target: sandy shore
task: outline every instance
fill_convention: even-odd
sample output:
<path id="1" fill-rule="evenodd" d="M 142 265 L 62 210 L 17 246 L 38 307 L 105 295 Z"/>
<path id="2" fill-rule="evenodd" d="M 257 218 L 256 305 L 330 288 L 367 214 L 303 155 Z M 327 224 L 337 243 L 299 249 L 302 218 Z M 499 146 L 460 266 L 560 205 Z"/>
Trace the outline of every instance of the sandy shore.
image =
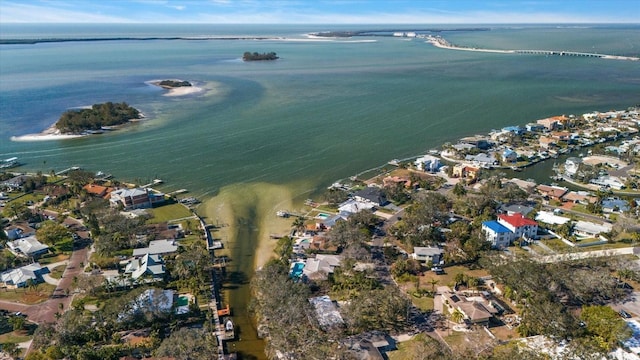
<path id="1" fill-rule="evenodd" d="M 172 87 L 165 87 L 158 84 L 164 80 L 152 80 L 145 83 L 159 87 L 168 91 L 162 96 L 172 97 L 176 97 L 188 95 L 201 93 L 205 91 L 205 89 L 201 87 L 196 86 L 191 82 L 192 86 Z M 170 79 L 168 80 L 183 81 L 178 79 Z"/>
<path id="2" fill-rule="evenodd" d="M 13 141 L 22 142 L 43 141 L 58 140 L 62 140 L 76 138 L 85 136 L 87 135 L 71 134 L 63 134 L 56 128 L 55 124 L 40 133 L 34 134 L 29 134 L 18 136 L 12 136 L 11 139 Z"/>
<path id="3" fill-rule="evenodd" d="M 217 196 L 205 202 L 201 209 L 208 223 L 224 225 L 214 237 L 223 239 L 225 249 L 232 258 L 243 259 L 253 254 L 253 269 L 260 268 L 275 255 L 273 251 L 277 241 L 270 239 L 270 234 L 286 234 L 290 230 L 292 220 L 277 217 L 276 212 L 281 209 L 293 209 L 292 192 L 288 187 L 263 183 L 254 183 L 252 184 L 238 184 L 222 188 Z"/>

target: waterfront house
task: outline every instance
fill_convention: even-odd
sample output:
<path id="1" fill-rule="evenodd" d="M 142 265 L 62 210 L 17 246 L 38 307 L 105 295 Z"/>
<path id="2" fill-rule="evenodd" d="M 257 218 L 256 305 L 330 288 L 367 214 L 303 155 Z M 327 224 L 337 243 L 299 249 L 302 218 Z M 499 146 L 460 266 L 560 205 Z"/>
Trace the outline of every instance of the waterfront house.
<path id="1" fill-rule="evenodd" d="M 536 190 L 543 196 L 552 200 L 559 200 L 568 192 L 568 188 L 552 185 L 547 185 L 541 184 L 536 187 Z"/>
<path id="2" fill-rule="evenodd" d="M 31 257 L 35 258 L 39 256 L 48 252 L 49 247 L 41 243 L 36 239 L 35 235 L 17 239 L 6 243 L 8 248 L 14 255 L 18 256 Z"/>
<path id="3" fill-rule="evenodd" d="M 19 175 L 4 181 L 0 183 L 1 187 L 9 190 L 10 191 L 16 191 L 21 190 L 23 186 L 30 177 L 27 175 Z"/>
<path id="4" fill-rule="evenodd" d="M 412 258 L 420 262 L 421 264 L 426 265 L 430 264 L 433 265 L 438 265 L 443 263 L 443 258 L 444 250 L 440 248 L 434 247 L 414 247 L 414 252 L 411 254 Z"/>
<path id="5" fill-rule="evenodd" d="M 498 161 L 492 153 L 481 153 L 474 155 L 469 155 L 465 156 L 465 160 L 471 162 L 476 166 L 484 168 L 491 168 L 496 165 L 498 165 Z"/>
<path id="6" fill-rule="evenodd" d="M 176 252 L 178 248 L 178 244 L 175 240 L 171 239 L 165 239 L 161 240 L 153 240 L 149 242 L 149 246 L 145 248 L 138 248 L 133 250 L 133 257 L 142 256 L 147 254 L 154 255 L 163 255 L 172 253 Z"/>
<path id="7" fill-rule="evenodd" d="M 590 192 L 584 191 L 571 191 L 562 196 L 562 201 L 565 202 L 577 203 L 580 204 L 587 205 L 590 203 L 594 203 L 597 201 L 597 197 L 592 195 Z"/>
<path id="8" fill-rule="evenodd" d="M 106 196 L 112 191 L 113 191 L 113 188 L 103 186 L 95 184 L 88 184 L 83 187 L 83 189 L 89 194 L 93 196 L 104 198 Z"/>
<path id="9" fill-rule="evenodd" d="M 512 163 L 517 161 L 518 155 L 514 150 L 507 148 L 502 153 L 502 158 L 504 162 L 512 162 Z"/>
<path id="10" fill-rule="evenodd" d="M 573 157 L 569 157 L 565 162 L 565 167 L 564 165 L 565 173 L 566 175 L 572 178 L 575 176 L 578 171 L 579 168 L 582 163 L 582 159 L 581 158 Z"/>
<path id="11" fill-rule="evenodd" d="M 526 124 L 525 129 L 529 132 L 540 132 L 546 129 L 544 125 L 539 124 L 535 123 L 528 123 L 530 124 Z"/>
<path id="12" fill-rule="evenodd" d="M 611 188 L 617 190 L 621 190 L 625 188 L 625 184 L 618 178 L 613 176 L 610 176 L 606 175 L 608 176 L 602 176 L 596 179 L 594 179 L 590 180 L 590 183 L 606 188 Z"/>
<path id="13" fill-rule="evenodd" d="M 44 281 L 42 275 L 50 273 L 48 267 L 43 267 L 38 263 L 37 262 L 18 268 L 6 271 L 0 274 L 0 279 L 6 288 L 23 288 L 28 286 L 29 282 L 40 283 Z"/>
<path id="14" fill-rule="evenodd" d="M 364 203 L 368 203 L 376 207 L 383 206 L 388 203 L 386 196 L 383 190 L 377 187 L 369 186 L 365 188 L 354 193 L 354 199 L 359 202 Z"/>
<path id="15" fill-rule="evenodd" d="M 339 205 L 338 208 L 339 213 L 346 217 L 346 214 L 354 214 L 359 212 L 363 210 L 369 210 L 374 208 L 377 206 L 373 203 L 368 201 L 359 201 L 355 199 L 349 199 Z M 340 221 L 336 218 L 335 219 L 336 221 Z M 331 226 L 336 224 L 334 222 Z M 330 224 L 332 222 L 328 222 Z"/>
<path id="16" fill-rule="evenodd" d="M 399 184 L 403 185 L 406 188 L 411 188 L 413 184 L 411 180 L 407 177 L 401 176 L 388 176 L 384 178 L 383 179 L 383 187 L 388 188 L 386 187 L 396 186 Z"/>
<path id="17" fill-rule="evenodd" d="M 424 155 L 424 156 L 417 158 L 414 163 L 418 171 L 433 172 L 437 172 L 441 166 L 440 159 L 437 157 L 429 155 Z"/>
<path id="18" fill-rule="evenodd" d="M 538 139 L 539 146 L 542 148 L 547 149 L 551 147 L 556 145 L 556 141 L 554 138 L 546 136 L 540 136 Z"/>
<path id="19" fill-rule="evenodd" d="M 336 267 L 339 267 L 343 256 L 339 255 L 317 254 L 314 258 L 308 258 L 305 265 L 303 269 L 303 273 L 307 278 L 316 280 L 319 279 L 327 279 L 327 275 L 333 273 Z"/>
<path id="20" fill-rule="evenodd" d="M 153 206 L 164 202 L 164 194 L 154 194 L 151 190 L 142 188 L 135 188 L 131 189 L 119 189 L 115 190 L 110 193 L 110 201 L 113 206 L 122 206 L 126 210 L 140 209 L 149 208 Z"/>

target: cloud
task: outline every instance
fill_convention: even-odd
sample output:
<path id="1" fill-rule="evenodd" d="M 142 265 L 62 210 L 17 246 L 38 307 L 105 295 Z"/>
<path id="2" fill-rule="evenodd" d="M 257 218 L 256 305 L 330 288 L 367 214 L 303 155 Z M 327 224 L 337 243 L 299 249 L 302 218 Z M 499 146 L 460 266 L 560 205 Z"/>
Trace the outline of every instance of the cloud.
<path id="1" fill-rule="evenodd" d="M 68 8 L 74 8 L 60 2 L 61 6 L 39 5 L 24 4 L 9 2 L 2 2 L 0 6 L 0 22 L 5 23 L 101 23 L 115 23 L 130 22 L 130 20 L 124 17 L 103 14 L 99 11 L 95 12 L 90 12 L 74 10 Z"/>

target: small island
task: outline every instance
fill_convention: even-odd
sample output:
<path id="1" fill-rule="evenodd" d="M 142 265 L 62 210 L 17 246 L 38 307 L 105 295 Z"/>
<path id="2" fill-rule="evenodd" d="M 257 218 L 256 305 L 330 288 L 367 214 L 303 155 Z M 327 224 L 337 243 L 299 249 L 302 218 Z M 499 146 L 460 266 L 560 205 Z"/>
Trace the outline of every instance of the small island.
<path id="1" fill-rule="evenodd" d="M 175 80 L 162 80 L 157 83 L 157 85 L 166 89 L 169 89 L 181 87 L 191 87 L 192 85 L 191 83 L 187 81 Z"/>
<path id="2" fill-rule="evenodd" d="M 130 106 L 126 102 L 118 103 L 107 102 L 100 104 L 94 104 L 91 108 L 87 108 L 76 110 L 69 110 L 63 113 L 54 126 L 63 134 L 79 134 L 96 133 L 101 131 L 108 127 L 123 124 L 143 117 L 140 111 Z"/>
<path id="3" fill-rule="evenodd" d="M 249 52 L 245 52 L 243 55 L 243 61 L 252 61 L 271 60 L 275 60 L 279 58 L 275 52 L 263 53 L 259 54 L 261 53 L 253 52 L 254 53 Z"/>

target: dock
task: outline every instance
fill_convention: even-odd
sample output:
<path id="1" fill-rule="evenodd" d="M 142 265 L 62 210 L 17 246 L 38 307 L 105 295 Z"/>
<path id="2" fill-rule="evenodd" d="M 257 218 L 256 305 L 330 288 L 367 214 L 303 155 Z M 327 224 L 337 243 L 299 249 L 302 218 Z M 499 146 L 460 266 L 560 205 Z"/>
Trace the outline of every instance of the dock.
<path id="1" fill-rule="evenodd" d="M 189 191 L 186 189 L 181 189 L 168 193 L 166 194 L 168 195 L 175 195 L 185 193 Z"/>
<path id="2" fill-rule="evenodd" d="M 80 170 L 81 168 L 77 166 L 72 166 L 72 167 L 65 169 L 61 171 L 55 173 L 56 176 L 59 176 L 64 175 L 71 171 Z"/>
<path id="3" fill-rule="evenodd" d="M 152 182 L 141 186 L 141 188 L 147 188 L 155 185 L 162 184 L 164 181 L 160 179 L 154 179 Z"/>

